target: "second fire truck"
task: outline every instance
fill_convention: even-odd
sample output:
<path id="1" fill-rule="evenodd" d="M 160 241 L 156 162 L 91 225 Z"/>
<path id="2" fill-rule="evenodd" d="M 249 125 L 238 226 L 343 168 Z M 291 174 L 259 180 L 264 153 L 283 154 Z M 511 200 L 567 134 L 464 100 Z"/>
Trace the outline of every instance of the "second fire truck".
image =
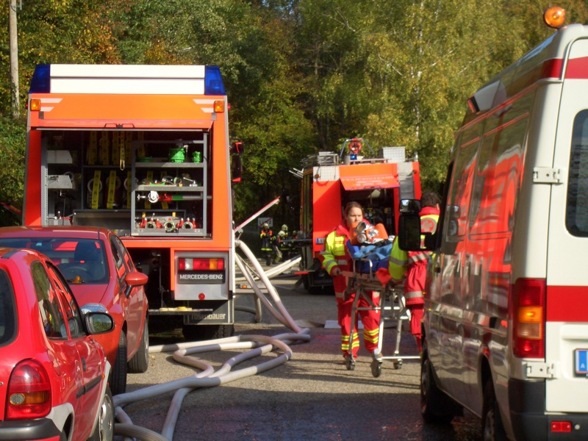
<path id="1" fill-rule="evenodd" d="M 303 163 L 303 169 L 297 173 L 302 179 L 301 187 L 300 230 L 297 240 L 301 247 L 301 266 L 299 274 L 306 289 L 310 292 L 319 292 L 332 286 L 332 278 L 321 268 L 320 254 L 324 247 L 325 237 L 342 221 L 342 210 L 346 203 L 352 201 L 359 202 L 364 208 L 367 219 L 374 225 L 380 223 L 384 225 L 389 236 L 395 236 L 397 232 L 401 199 L 420 199 L 421 192 L 419 160 L 408 160 L 405 156 L 405 147 L 383 147 L 377 157 L 369 158 L 361 154 L 367 143 L 363 138 L 351 138 L 344 141 L 340 153 L 322 152 L 306 158 Z"/>

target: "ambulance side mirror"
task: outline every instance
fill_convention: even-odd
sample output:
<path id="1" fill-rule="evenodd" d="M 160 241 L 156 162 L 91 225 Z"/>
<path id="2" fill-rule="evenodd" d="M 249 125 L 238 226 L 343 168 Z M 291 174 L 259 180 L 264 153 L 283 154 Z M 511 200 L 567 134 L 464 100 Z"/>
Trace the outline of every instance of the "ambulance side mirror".
<path id="1" fill-rule="evenodd" d="M 408 251 L 414 251 L 421 250 L 421 225 L 419 213 L 420 211 L 420 201 L 416 200 L 402 200 L 400 204 L 400 213 L 398 235 L 398 244 L 401 250 Z"/>

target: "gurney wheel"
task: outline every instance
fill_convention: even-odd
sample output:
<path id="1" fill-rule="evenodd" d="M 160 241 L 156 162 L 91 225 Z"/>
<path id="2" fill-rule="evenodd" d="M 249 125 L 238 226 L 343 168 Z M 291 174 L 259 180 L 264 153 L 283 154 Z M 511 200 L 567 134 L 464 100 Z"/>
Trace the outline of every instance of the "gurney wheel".
<path id="1" fill-rule="evenodd" d="M 373 360 L 371 364 L 371 369 L 373 377 L 377 378 L 378 377 L 382 374 L 381 373 L 382 362 L 375 360 Z"/>
<path id="2" fill-rule="evenodd" d="M 402 366 L 402 360 L 397 360 L 393 362 L 394 369 L 400 369 Z"/>

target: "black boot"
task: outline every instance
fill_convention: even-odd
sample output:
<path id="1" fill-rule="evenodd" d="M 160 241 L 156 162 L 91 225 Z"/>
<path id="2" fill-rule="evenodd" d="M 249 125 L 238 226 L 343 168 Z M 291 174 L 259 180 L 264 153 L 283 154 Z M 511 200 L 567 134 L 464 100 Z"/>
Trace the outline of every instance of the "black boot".
<path id="1" fill-rule="evenodd" d="M 345 363 L 347 370 L 354 370 L 355 368 L 355 361 L 353 356 L 349 354 L 345 356 Z"/>

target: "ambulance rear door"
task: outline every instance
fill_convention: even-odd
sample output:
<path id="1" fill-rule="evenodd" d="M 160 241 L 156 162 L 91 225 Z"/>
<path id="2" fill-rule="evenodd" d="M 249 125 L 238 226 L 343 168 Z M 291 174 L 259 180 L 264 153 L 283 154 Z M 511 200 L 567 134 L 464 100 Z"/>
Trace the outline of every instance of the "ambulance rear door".
<path id="1" fill-rule="evenodd" d="M 570 44 L 567 59 L 564 63 L 564 78 L 556 132 L 549 215 L 545 344 L 546 412 L 588 412 L 588 320 L 588 37 L 585 25 L 583 35 Z"/>

